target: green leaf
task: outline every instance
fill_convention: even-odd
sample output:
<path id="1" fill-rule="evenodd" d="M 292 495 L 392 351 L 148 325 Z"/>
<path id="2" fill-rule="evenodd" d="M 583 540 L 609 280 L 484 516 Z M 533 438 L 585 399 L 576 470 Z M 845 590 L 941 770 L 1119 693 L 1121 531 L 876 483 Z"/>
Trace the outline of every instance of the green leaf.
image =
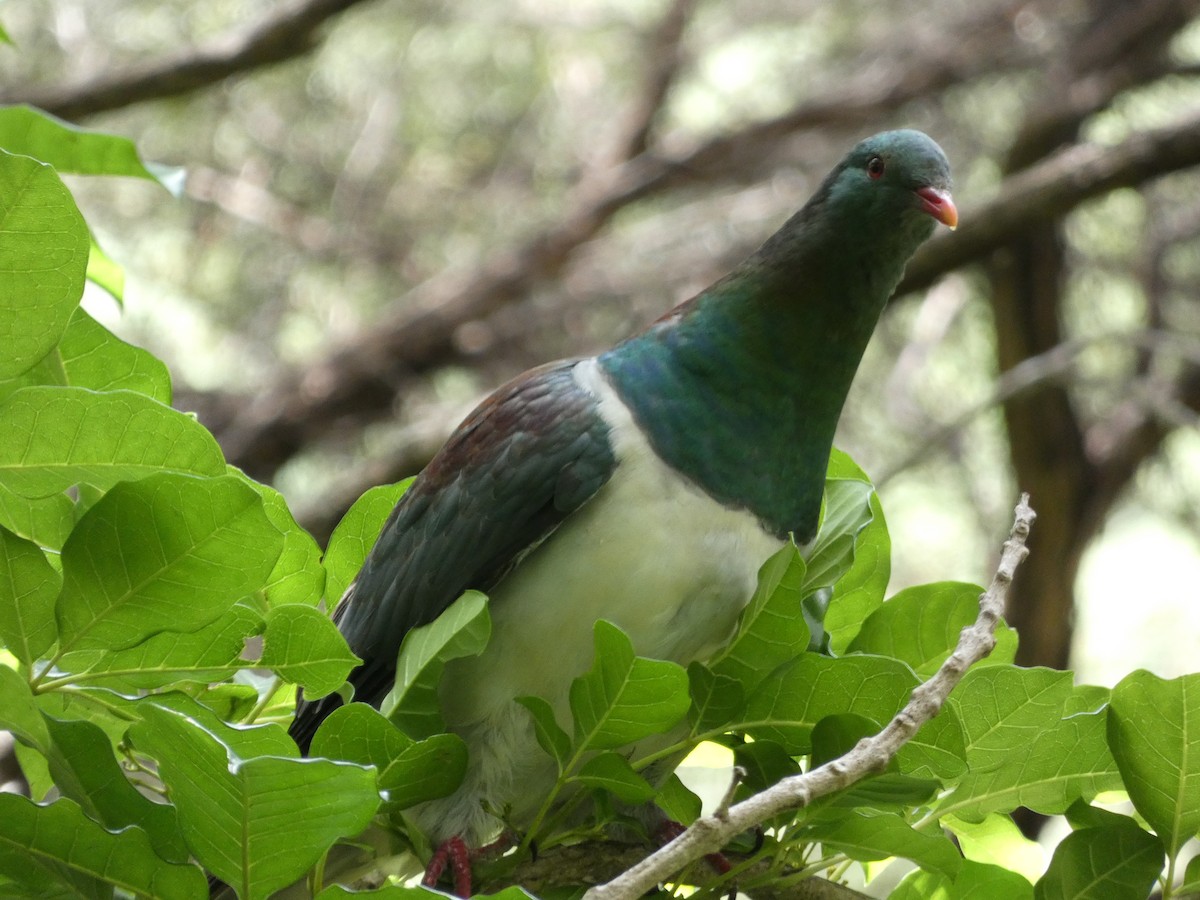
<path id="1" fill-rule="evenodd" d="M 123 305 L 123 299 L 125 283 L 125 270 L 102 249 L 93 236 L 91 241 L 87 272 L 87 279 L 109 293 L 119 305 Z"/>
<path id="2" fill-rule="evenodd" d="M 796 760 L 778 743 L 768 740 L 758 740 L 740 745 L 734 749 L 735 764 L 746 772 L 743 785 L 756 792 L 772 786 L 784 778 L 798 774 L 801 770 Z"/>
<path id="3" fill-rule="evenodd" d="M 313 606 L 320 602 L 325 586 L 325 571 L 321 564 L 321 549 L 311 535 L 297 524 L 283 496 L 276 490 L 246 478 L 247 483 L 261 495 L 268 519 L 284 536 L 283 550 L 263 589 L 270 604 L 275 605 L 296 603 Z"/>
<path id="4" fill-rule="evenodd" d="M 437 687 L 446 663 L 453 659 L 479 655 L 485 648 L 492 632 L 486 597 L 477 591 L 467 591 L 430 624 L 411 630 L 404 636 L 398 656 L 395 685 L 381 705 L 381 712 L 412 738 L 423 738 L 445 731 L 437 699 Z"/>
<path id="5" fill-rule="evenodd" d="M 1200 893 L 1200 853 L 1189 861 L 1186 867 L 1183 882 L 1176 893 L 1176 896 L 1185 897 L 1191 894 Z"/>
<path id="6" fill-rule="evenodd" d="M 324 558 L 326 574 L 325 597 L 332 604 L 340 600 L 360 569 L 369 551 L 376 541 L 388 517 L 413 480 L 410 478 L 393 484 L 376 486 L 365 492 L 351 507 L 332 532 Z"/>
<path id="7" fill-rule="evenodd" d="M 1143 669 L 1129 674 L 1113 689 L 1107 723 L 1107 739 L 1133 804 L 1162 840 L 1171 856 L 1175 856 L 1186 841 L 1200 832 L 1200 672 L 1165 681 Z"/>
<path id="8" fill-rule="evenodd" d="M 371 768 L 319 759 L 304 760 L 275 757 L 242 758 L 191 719 L 151 705 L 129 732 L 137 748 L 158 760 L 160 775 L 171 793 L 188 846 L 199 861 L 238 892 L 242 900 L 259 900 L 302 877 L 337 839 L 359 834 L 370 823 L 379 801 Z"/>
<path id="9" fill-rule="evenodd" d="M 949 706 L 959 711 L 967 733 L 967 759 L 971 769 L 937 808 L 940 815 L 953 814 L 969 821 L 979 821 L 991 812 L 1008 812 L 1021 805 L 1045 814 L 1062 813 L 1080 798 L 1089 799 L 1102 791 L 1121 788 L 1120 774 L 1105 741 L 1105 717 L 1106 689 L 1085 686 L 1072 688 L 1070 673 L 994 666 L 971 671 L 950 698 Z"/>
<path id="10" fill-rule="evenodd" d="M 532 716 L 535 736 L 540 747 L 555 760 L 560 773 L 563 771 L 572 749 L 570 736 L 560 727 L 550 704 L 540 697 L 533 696 L 517 697 L 516 702 L 526 708 Z"/>
<path id="11" fill-rule="evenodd" d="M 889 900 L 1032 900 L 1034 891 L 1032 884 L 1021 875 L 1000 866 L 964 860 L 957 876 L 952 882 L 944 876 L 925 870 L 916 870 L 908 874 L 890 895 Z"/>
<path id="12" fill-rule="evenodd" d="M 38 547 L 0 526 L 0 642 L 21 662 L 28 667 L 49 649 L 56 637 L 54 605 L 62 580 Z"/>
<path id="13" fill-rule="evenodd" d="M 0 404 L 0 484 L 23 496 L 42 497 L 58 493 L 82 481 L 105 490 L 119 481 L 141 478 L 167 470 L 198 475 L 221 476 L 226 468 L 220 450 L 211 434 L 194 419 L 143 395 L 129 391 L 95 392 L 83 388 L 42 386 L 20 389 Z"/>
<path id="14" fill-rule="evenodd" d="M 589 759 L 580 769 L 576 777 L 579 782 L 591 788 L 604 790 L 614 795 L 620 801 L 631 804 L 645 803 L 655 796 L 656 790 L 640 775 L 633 770 L 626 758 L 612 751 L 605 751 Z"/>
<path id="15" fill-rule="evenodd" d="M 756 591 L 741 616 L 735 638 L 709 666 L 713 673 L 738 681 L 744 691 L 749 692 L 776 667 L 806 650 L 810 639 L 809 629 L 802 614 L 801 589 L 806 577 L 807 567 L 797 548 L 789 542 L 762 565 L 759 573 Z"/>
<path id="16" fill-rule="evenodd" d="M 75 126 L 37 109 L 22 105 L 0 108 L 0 145 L 9 151 L 31 157 L 51 165 L 60 172 L 75 174 L 129 176 L 143 178 L 166 184 L 167 169 L 155 174 L 143 164 L 132 141 L 126 138 Z"/>
<path id="17" fill-rule="evenodd" d="M 924 868 L 954 878 L 963 862 L 953 843 L 941 833 L 927 834 L 916 830 L 898 814 L 858 811 L 827 819 L 819 819 L 803 829 L 805 838 L 820 842 L 824 847 L 835 849 L 858 861 L 873 861 L 895 856 L 911 860 Z"/>
<path id="18" fill-rule="evenodd" d="M 700 797 L 687 788 L 676 774 L 672 773 L 665 781 L 654 797 L 654 802 L 667 816 L 669 820 L 689 827 L 702 813 L 702 802 Z"/>
<path id="19" fill-rule="evenodd" d="M 334 691 L 344 683 L 351 670 L 362 662 L 349 648 L 344 638 L 328 617 L 314 607 L 290 604 L 274 608 L 267 616 L 263 653 L 258 665 L 271 669 L 287 681 L 301 685 L 308 699 L 318 699 Z"/>
<path id="20" fill-rule="evenodd" d="M 827 716 L 842 713 L 853 713 L 873 721 L 876 731 L 889 721 L 904 704 L 917 682 L 910 669 L 899 662 L 881 657 L 856 656 L 833 659 L 808 653 L 779 670 L 748 698 L 746 712 L 747 730 L 757 739 L 775 740 L 795 756 L 811 752 L 811 736 L 814 725 Z"/>
<path id="21" fill-rule="evenodd" d="M 685 715 L 690 704 L 686 671 L 674 663 L 635 657 L 629 638 L 616 626 L 602 620 L 594 626 L 594 658 L 592 668 L 585 674 L 573 680 L 570 689 L 570 704 L 574 719 L 576 748 L 581 749 L 613 749 L 668 730 Z"/>
<path id="22" fill-rule="evenodd" d="M 109 738 L 96 724 L 79 720 L 62 720 L 45 716 L 52 744 L 41 750 L 47 759 L 55 785 L 64 795 L 77 802 L 88 815 L 113 832 L 135 824 L 145 830 L 158 855 L 169 861 L 183 863 L 189 860 L 173 807 L 155 803 L 139 793 L 127 779 L 113 754 Z"/>
<path id="23" fill-rule="evenodd" d="M 700 662 L 692 662 L 688 667 L 689 690 L 692 703 L 689 713 L 693 735 L 715 730 L 737 720 L 744 706 L 745 693 L 740 682 L 729 676 L 715 674 Z"/>
<path id="24" fill-rule="evenodd" d="M 829 606 L 823 621 L 825 630 L 829 636 L 831 648 L 837 654 L 842 654 L 868 616 L 882 604 L 890 578 L 891 543 L 881 503 L 877 494 L 872 492 L 869 502 L 872 520 L 858 533 L 854 548 L 854 560 L 850 568 L 835 584 Z"/>
<path id="25" fill-rule="evenodd" d="M 1161 841 L 1141 829 L 1129 818 L 1124 823 L 1083 829 L 1072 833 L 1060 842 L 1046 872 L 1035 887 L 1035 897 L 1039 900 L 1143 900 L 1148 896 L 1164 865 L 1164 853 Z"/>
<path id="26" fill-rule="evenodd" d="M 905 661 L 924 679 L 934 674 L 956 646 L 962 629 L 974 623 L 978 615 L 981 588 L 975 585 L 957 582 L 940 582 L 913 587 L 899 592 L 868 617 L 857 637 L 849 644 L 848 652 L 862 652 L 889 656 Z M 1000 628 L 1006 631 L 1011 630 L 1001 623 Z"/>
<path id="27" fill-rule="evenodd" d="M 55 550 L 61 549 L 75 522 L 75 505 L 69 497 L 62 493 L 36 499 L 32 499 L 18 495 L 0 484 L 0 524 L 16 535 L 40 546 Z"/>
<path id="28" fill-rule="evenodd" d="M 40 749 L 48 748 L 50 744 L 49 730 L 36 704 L 28 684 L 15 670 L 6 665 L 0 664 L 0 731 L 9 731 L 25 744 Z"/>
<path id="29" fill-rule="evenodd" d="M 856 478 L 827 478 L 825 487 L 824 514 L 820 530 L 813 543 L 803 554 L 808 565 L 801 591 L 806 595 L 823 588 L 831 588 L 852 566 L 856 536 L 871 520 L 870 496 L 874 493 L 870 483 Z"/>
<path id="30" fill-rule="evenodd" d="M 841 713 L 826 716 L 818 721 L 813 729 L 811 739 L 811 767 L 816 767 L 843 755 L 851 750 L 860 740 L 876 733 L 880 726 L 872 720 L 863 716 L 850 713 Z"/>
<path id="31" fill-rule="evenodd" d="M 32 878 L 40 881 L 46 877 L 82 896 L 102 896 L 95 881 L 106 882 L 139 897 L 166 900 L 193 900 L 207 892 L 205 875 L 195 865 L 178 865 L 162 860 L 154 851 L 145 831 L 136 827 L 128 827 L 116 833 L 108 831 L 86 817 L 78 805 L 69 799 L 61 799 L 43 807 L 15 794 L 0 794 L 0 872 L 23 884 Z"/>
<path id="32" fill-rule="evenodd" d="M 41 385 L 72 386 L 98 391 L 129 390 L 146 395 L 164 404 L 171 403 L 171 380 L 165 365 L 148 352 L 121 341 L 82 309 L 76 308 L 58 345 L 38 363 L 20 376 L 0 384 L 0 399 L 20 388 Z"/>
<path id="33" fill-rule="evenodd" d="M 1072 691 L 1071 673 L 1042 668 L 994 667 L 970 670 L 951 696 L 950 703 L 957 708 L 967 737 L 968 761 L 974 771 L 988 771 L 1001 768 L 1011 763 L 1015 754 L 1023 754 L 1037 735 L 1055 727 L 1061 718 L 1063 708 Z"/>
<path id="34" fill-rule="evenodd" d="M 116 486 L 85 514 L 63 548 L 64 583 L 57 610 L 61 650 L 124 649 L 162 631 L 193 632 L 218 618 L 240 598 L 259 588 L 273 567 L 282 546 L 282 537 L 267 519 L 258 495 L 232 476 L 202 479 L 167 472 Z"/>
<path id="35" fill-rule="evenodd" d="M 59 668 L 76 675 L 75 682 L 101 683 L 114 690 L 134 692 L 139 690 L 159 688 L 186 681 L 211 682 L 230 678 L 238 671 L 254 664 L 242 657 L 247 639 L 261 633 L 265 625 L 262 616 L 247 604 L 238 603 L 212 623 L 190 633 L 161 632 L 128 649 L 108 652 L 86 651 L 79 654 L 68 654 L 59 662 Z"/>
<path id="36" fill-rule="evenodd" d="M 455 734 L 440 734 L 421 741 L 413 741 L 373 708 L 361 703 L 351 703 L 338 708 L 323 721 L 312 741 L 310 755 L 374 766 L 378 772 L 378 787 L 387 792 L 389 808 L 401 809 L 451 794 L 459 786 L 466 771 L 467 757 L 466 744 Z"/>
<path id="37" fill-rule="evenodd" d="M 0 150 L 0 344 L 5 350 L 0 356 L 0 378 L 13 378 L 34 365 L 56 345 L 83 293 L 89 242 L 88 230 L 69 192 L 50 166 Z"/>
<path id="38" fill-rule="evenodd" d="M 215 707 L 207 696 L 202 701 L 187 694 L 177 691 L 157 694 L 134 701 L 132 711 L 140 719 L 158 715 L 157 710 L 166 710 L 187 720 L 224 746 L 230 754 L 244 760 L 265 756 L 300 759 L 299 750 L 281 725 L 273 723 L 254 725 L 231 725 L 225 718 L 233 718 L 228 710 Z M 254 689 L 246 685 L 221 685 L 223 689 L 236 688 L 247 693 L 252 703 L 258 698 Z"/>

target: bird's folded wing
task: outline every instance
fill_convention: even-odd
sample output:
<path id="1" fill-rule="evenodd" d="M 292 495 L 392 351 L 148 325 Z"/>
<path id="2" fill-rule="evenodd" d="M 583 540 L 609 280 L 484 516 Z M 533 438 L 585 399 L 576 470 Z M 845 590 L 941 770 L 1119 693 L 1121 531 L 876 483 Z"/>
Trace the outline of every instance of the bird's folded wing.
<path id="1" fill-rule="evenodd" d="M 531 371 L 497 390 L 464 421 L 398 503 L 334 617 L 352 650 L 365 661 L 350 677 L 356 699 L 377 705 L 393 686 L 397 647 L 408 630 L 432 621 L 468 588 L 486 592 L 607 481 L 616 465 L 606 424 L 597 410 L 595 397 L 580 386 L 572 375 L 576 360 L 550 364 Z M 301 703 L 292 733 L 304 745 L 336 702 Z"/>

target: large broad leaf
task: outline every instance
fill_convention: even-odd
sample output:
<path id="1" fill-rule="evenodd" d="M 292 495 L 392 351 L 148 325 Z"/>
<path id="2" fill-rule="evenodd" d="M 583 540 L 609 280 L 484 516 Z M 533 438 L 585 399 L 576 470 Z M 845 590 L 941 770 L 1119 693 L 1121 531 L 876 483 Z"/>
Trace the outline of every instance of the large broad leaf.
<path id="1" fill-rule="evenodd" d="M 1076 801 L 1121 787 L 1120 774 L 1105 741 L 1105 708 L 1109 693 L 1105 689 L 1091 686 L 1072 687 L 1070 673 L 994 666 L 971 672 L 950 698 L 950 705 L 960 713 L 968 733 L 967 756 L 970 769 L 938 808 L 939 814 L 953 814 L 969 821 L 979 821 L 992 812 L 1008 812 L 1022 805 L 1045 814 L 1062 813 Z"/>
<path id="2" fill-rule="evenodd" d="M 614 749 L 655 734 L 662 734 L 682 719 L 690 705 L 687 674 L 680 666 L 670 662 L 636 657 L 629 639 L 619 628 L 605 621 L 597 621 L 594 630 L 594 659 L 592 669 L 572 682 L 570 689 L 570 705 L 574 718 L 575 744 L 577 749 Z"/>
<path id="3" fill-rule="evenodd" d="M 105 489 L 120 481 L 138 479 L 167 470 L 198 475 L 221 475 L 226 470 L 222 454 L 211 434 L 193 418 L 132 391 L 94 392 L 80 387 L 42 387 L 20 389 L 0 404 L 0 484 L 23 496 L 40 497 L 58 493 L 81 482 Z"/>
<path id="4" fill-rule="evenodd" d="M 63 798 L 43 807 L 15 794 L 0 794 L 0 873 L 21 883 L 44 887 L 48 882 L 66 889 L 74 896 L 95 897 L 111 896 L 111 888 L 102 884 L 114 885 L 135 896 L 155 900 L 193 900 L 207 891 L 205 875 L 195 865 L 179 865 L 162 860 L 154 851 L 145 831 L 134 826 L 112 833 L 86 817 L 76 802 Z"/>
<path id="5" fill-rule="evenodd" d="M 588 759 L 573 779 L 590 788 L 607 791 L 622 802 L 633 804 L 645 803 L 655 797 L 656 789 L 640 775 L 635 772 L 625 757 L 614 751 L 605 751 Z"/>
<path id="6" fill-rule="evenodd" d="M 871 521 L 858 533 L 854 547 L 854 558 L 850 569 L 836 582 L 823 623 L 833 652 L 842 654 L 867 617 L 882 604 L 890 578 L 891 543 L 881 503 L 877 494 L 872 493 L 869 502 Z"/>
<path id="7" fill-rule="evenodd" d="M 1159 839 L 1143 830 L 1131 819 L 1122 817 L 1122 821 L 1099 827 L 1084 828 L 1069 835 L 1058 845 L 1047 870 L 1036 886 L 1035 897 L 1040 900 L 1143 900 L 1148 896 L 1164 865 L 1164 848 Z"/>
<path id="8" fill-rule="evenodd" d="M 743 691 L 750 692 L 772 669 L 807 650 L 810 634 L 801 607 L 801 588 L 805 580 L 807 568 L 797 548 L 790 542 L 764 563 L 759 572 L 757 589 L 741 616 L 735 638 L 709 667 L 715 675 L 733 679 L 741 684 Z"/>
<path id="9" fill-rule="evenodd" d="M 283 549 L 263 589 L 271 606 L 296 603 L 315 606 L 321 599 L 325 585 L 325 570 L 321 564 L 321 550 L 311 535 L 297 524 L 283 496 L 273 488 L 245 479 L 261 495 L 268 519 L 284 536 Z"/>
<path id="10" fill-rule="evenodd" d="M 699 662 L 693 662 L 688 666 L 689 690 L 692 702 L 689 714 L 692 724 L 692 733 L 696 735 L 723 729 L 731 723 L 737 721 L 744 707 L 745 693 L 741 682 L 730 676 L 716 674 Z"/>
<path id="11" fill-rule="evenodd" d="M 901 663 L 880 657 L 848 657 L 833 659 L 809 653 L 779 670 L 748 698 L 746 712 L 747 730 L 756 737 L 777 742 L 796 755 L 810 753 L 812 731 L 819 721 L 830 715 L 850 713 L 867 718 L 878 729 L 883 727 L 904 704 L 917 682 L 911 671 Z"/>
<path id="12" fill-rule="evenodd" d="M 59 663 L 60 668 L 72 674 L 64 677 L 75 683 L 100 683 L 111 689 L 130 692 L 163 687 L 183 682 L 213 682 L 230 678 L 239 670 L 254 664 L 243 657 L 246 640 L 260 633 L 265 624 L 261 615 L 248 604 L 238 603 L 212 623 L 190 633 L 161 632 L 128 649 L 116 651 L 89 651 L 64 656 Z"/>
<path id="13" fill-rule="evenodd" d="M 551 705 L 542 698 L 534 696 L 515 697 L 517 703 L 525 707 L 532 717 L 536 739 L 540 747 L 555 760 L 561 774 L 572 752 L 571 738 L 559 725 Z"/>
<path id="14" fill-rule="evenodd" d="M 395 685 L 381 705 L 382 712 L 394 723 L 413 738 L 423 738 L 445 731 L 437 699 L 437 688 L 446 663 L 454 659 L 477 655 L 483 651 L 491 634 L 491 625 L 486 596 L 474 591 L 467 591 L 429 625 L 413 629 L 404 636 L 398 656 Z"/>
<path id="15" fill-rule="evenodd" d="M 870 496 L 874 493 L 870 482 L 856 478 L 839 478 L 826 479 L 822 525 L 811 547 L 806 548 L 807 571 L 803 586 L 804 594 L 831 587 L 851 568 L 854 557 L 854 547 L 856 536 L 871 520 Z"/>
<path id="16" fill-rule="evenodd" d="M 55 640 L 54 604 L 62 581 L 39 548 L 0 526 L 0 642 L 19 660 L 27 666 L 46 652 Z"/>
<path id="17" fill-rule="evenodd" d="M 1189 674 L 1169 681 L 1141 669 L 1128 675 L 1113 689 L 1107 724 L 1107 738 L 1131 800 L 1165 844 L 1169 855 L 1174 856 L 1188 839 L 1200 833 L 1200 674 Z"/>
<path id="18" fill-rule="evenodd" d="M 20 376 L 0 384 L 0 400 L 21 387 L 41 385 L 75 386 L 97 391 L 130 390 L 144 394 L 164 404 L 171 403 L 171 380 L 165 365 L 148 352 L 123 342 L 96 321 L 81 308 L 76 308 L 58 345 L 39 362 Z"/>
<path id="19" fill-rule="evenodd" d="M 978 615 L 981 588 L 972 584 L 956 582 L 941 582 L 903 589 L 878 609 L 864 622 L 858 635 L 848 646 L 848 652 L 874 653 L 900 659 L 908 663 L 922 677 L 931 677 L 956 647 L 962 629 L 974 623 Z M 1016 634 L 1003 623 L 999 623 L 996 634 L 998 653 L 988 657 L 988 662 L 1003 662 L 1016 648 Z"/>
<path id="20" fill-rule="evenodd" d="M 242 900 L 258 900 L 302 877 L 337 839 L 357 834 L 367 827 L 379 804 L 372 768 L 320 759 L 305 760 L 276 757 L 242 758 L 194 721 L 160 707 L 148 706 L 130 732 L 137 748 L 159 761 L 159 773 L 169 790 L 190 850 L 203 865 L 236 889 Z"/>
<path id="21" fill-rule="evenodd" d="M 378 787 L 387 793 L 389 808 L 403 809 L 425 801 L 449 795 L 459 786 L 466 771 L 467 757 L 466 744 L 455 734 L 438 734 L 421 741 L 412 740 L 375 709 L 362 703 L 349 703 L 338 708 L 323 721 L 312 742 L 310 755 L 374 766 L 378 773 Z"/>
<path id="22" fill-rule="evenodd" d="M 267 519 L 258 495 L 232 476 L 204 479 L 166 473 L 116 486 L 83 516 L 63 549 L 64 583 L 57 610 L 61 650 L 123 649 L 162 631 L 185 632 L 197 630 L 218 618 L 240 598 L 261 587 L 279 555 L 283 538 Z"/>
<path id="23" fill-rule="evenodd" d="M 939 831 L 935 834 L 917 831 L 898 814 L 862 811 L 846 813 L 835 818 L 820 819 L 802 830 L 805 838 L 820 842 L 824 847 L 840 851 L 850 858 L 861 861 L 879 860 L 891 857 L 901 857 L 911 860 L 924 868 L 954 878 L 963 862 L 953 843 Z"/>
<path id="24" fill-rule="evenodd" d="M 18 495 L 0 483 L 0 524 L 16 535 L 40 546 L 55 550 L 60 550 L 75 523 L 75 504 L 66 494 L 60 493 L 36 499 Z"/>
<path id="25" fill-rule="evenodd" d="M 142 162 L 132 141 L 127 138 L 78 127 L 36 109 L 21 105 L 0 109 L 0 145 L 12 152 L 28 156 L 49 164 L 59 171 L 74 174 L 132 176 L 158 181 L 171 188 L 178 179 L 178 171 L 158 166 L 154 172 Z"/>
<path id="26" fill-rule="evenodd" d="M 943 875 L 927 870 L 917 870 L 908 874 L 889 896 L 889 900 L 1032 900 L 1034 893 L 1033 885 L 1021 875 L 1000 866 L 964 860 L 961 865 L 957 876 L 952 880 Z"/>
<path id="27" fill-rule="evenodd" d="M 376 486 L 365 492 L 350 508 L 331 534 L 324 559 L 326 574 L 325 597 L 331 605 L 337 602 L 357 575 L 369 551 L 376 541 L 388 517 L 401 497 L 412 482 L 411 478 L 393 484 Z"/>
<path id="28" fill-rule="evenodd" d="M 34 365 L 57 344 L 83 292 L 90 236 L 72 197 L 50 166 L 0 150 L 0 348 L 0 378 L 13 378 Z"/>
<path id="29" fill-rule="evenodd" d="M 62 794 L 76 801 L 88 815 L 114 832 L 133 824 L 145 829 L 157 853 L 165 859 L 175 862 L 187 862 L 188 856 L 177 822 L 174 808 L 153 802 L 138 792 L 127 779 L 113 754 L 109 738 L 97 725 L 86 721 L 57 719 L 46 715 L 51 744 L 39 750 L 47 757 L 49 772 Z"/>
<path id="30" fill-rule="evenodd" d="M 351 670 L 362 662 L 349 648 L 344 638 L 328 617 L 313 607 L 293 604 L 276 607 L 268 614 L 262 656 L 258 663 L 265 668 L 269 668 L 286 680 L 303 687 L 306 699 L 318 699 L 334 691 L 344 683 Z"/>

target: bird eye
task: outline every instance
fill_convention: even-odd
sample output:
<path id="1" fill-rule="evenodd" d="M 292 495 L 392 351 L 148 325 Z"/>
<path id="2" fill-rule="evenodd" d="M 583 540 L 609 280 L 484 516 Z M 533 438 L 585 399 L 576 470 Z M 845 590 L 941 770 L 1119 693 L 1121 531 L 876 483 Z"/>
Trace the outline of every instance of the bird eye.
<path id="1" fill-rule="evenodd" d="M 866 169 L 869 176 L 873 179 L 878 179 L 884 174 L 885 166 L 883 159 L 879 156 L 875 156 L 868 161 Z"/>

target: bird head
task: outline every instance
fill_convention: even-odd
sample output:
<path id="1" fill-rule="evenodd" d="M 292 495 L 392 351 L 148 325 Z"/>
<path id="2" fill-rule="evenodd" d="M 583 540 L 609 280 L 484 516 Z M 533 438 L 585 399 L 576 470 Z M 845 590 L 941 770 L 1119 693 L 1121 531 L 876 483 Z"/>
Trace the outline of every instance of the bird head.
<path id="1" fill-rule="evenodd" d="M 937 221 L 952 229 L 957 226 L 958 214 L 950 192 L 951 180 L 948 161 L 940 147 L 928 136 L 916 130 L 898 130 L 877 134 L 860 142 L 833 171 L 818 195 L 824 194 L 826 210 L 849 225 L 857 222 L 860 228 L 875 223 L 909 234 L 919 242 L 928 236 Z"/>

